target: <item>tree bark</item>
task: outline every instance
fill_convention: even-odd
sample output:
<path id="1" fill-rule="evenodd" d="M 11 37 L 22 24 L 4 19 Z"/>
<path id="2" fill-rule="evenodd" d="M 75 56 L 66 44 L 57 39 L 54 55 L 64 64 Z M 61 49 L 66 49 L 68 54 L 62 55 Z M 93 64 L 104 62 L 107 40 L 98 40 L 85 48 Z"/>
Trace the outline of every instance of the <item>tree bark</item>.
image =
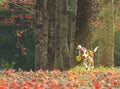
<path id="1" fill-rule="evenodd" d="M 48 50 L 47 52 L 48 48 L 48 24 L 47 15 L 46 6 L 47 0 L 37 0 L 36 5 L 36 10 L 35 23 L 36 27 L 35 32 L 35 68 L 36 70 L 41 69 L 46 69 L 47 67 L 48 60 L 47 56 L 48 52 L 47 54 Z"/>
<path id="2" fill-rule="evenodd" d="M 79 0 L 78 0 L 78 4 L 77 15 L 77 22 L 76 26 L 77 24 L 76 35 L 76 45 L 81 44 L 81 45 L 86 47 L 87 48 L 91 49 L 92 48 L 91 39 L 92 37 L 89 27 L 88 23 L 89 25 L 88 21 L 89 23 L 90 14 L 92 14 L 87 12 L 87 11 L 91 11 L 91 7 L 90 9 L 91 5 L 90 2 L 92 1 L 86 0 L 81 0 L 83 1 Z"/>
<path id="3" fill-rule="evenodd" d="M 55 33 L 56 35 L 55 30 L 55 22 L 56 20 L 55 16 L 56 12 L 56 0 L 48 0 L 47 7 L 49 21 L 48 30 L 48 69 L 53 70 L 54 68 L 55 54 Z"/>
<path id="4" fill-rule="evenodd" d="M 75 47 L 75 38 L 76 28 L 76 24 L 77 10 L 77 1 L 79 0 L 73 0 L 72 3 L 72 19 L 71 30 L 70 43 L 70 56 L 69 54 L 70 58 L 70 65 L 71 67 L 74 66 L 75 62 L 75 57 L 74 53 Z"/>
<path id="5" fill-rule="evenodd" d="M 56 4 L 57 5 L 56 20 L 56 24 L 55 22 L 56 26 L 56 28 L 55 32 L 56 30 L 55 38 L 56 44 L 55 42 L 56 47 L 55 52 L 55 67 L 54 65 L 55 69 L 59 69 L 63 70 L 67 68 L 69 64 L 67 61 L 68 59 L 69 61 L 68 56 L 68 47 L 67 40 L 67 36 L 68 28 L 67 30 L 68 25 L 67 18 L 67 0 L 58 0 Z"/>
<path id="6" fill-rule="evenodd" d="M 99 45 L 98 56 L 99 64 L 103 66 L 108 66 L 106 67 L 114 66 L 114 9 L 113 4 L 114 6 L 114 0 L 103 0 L 101 3 L 102 10 L 101 11 L 100 16 L 101 14 L 100 18 L 101 22 L 100 24 L 100 28 L 98 34 L 99 32 Z"/>

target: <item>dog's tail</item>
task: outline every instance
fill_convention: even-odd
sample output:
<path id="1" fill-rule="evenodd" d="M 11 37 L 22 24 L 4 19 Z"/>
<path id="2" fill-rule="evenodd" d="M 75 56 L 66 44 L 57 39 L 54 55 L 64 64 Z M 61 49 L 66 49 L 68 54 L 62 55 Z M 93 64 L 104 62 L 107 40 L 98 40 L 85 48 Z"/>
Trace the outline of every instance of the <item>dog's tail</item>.
<path id="1" fill-rule="evenodd" d="M 98 46 L 94 48 L 94 53 L 97 52 L 97 51 L 99 47 L 100 46 Z"/>

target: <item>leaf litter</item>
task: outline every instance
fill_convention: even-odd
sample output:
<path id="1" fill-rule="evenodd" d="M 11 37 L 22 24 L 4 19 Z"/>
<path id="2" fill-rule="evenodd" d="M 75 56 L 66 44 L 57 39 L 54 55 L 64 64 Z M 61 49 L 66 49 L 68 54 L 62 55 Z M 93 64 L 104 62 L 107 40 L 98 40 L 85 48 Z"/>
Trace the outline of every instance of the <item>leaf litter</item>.
<path id="1" fill-rule="evenodd" d="M 53 71 L 44 70 L 40 70 L 36 71 L 35 72 L 31 70 L 32 71 L 20 71 L 16 72 L 13 70 L 5 70 L 0 72 L 0 89 L 120 89 L 120 73 L 118 70 L 117 72 L 113 71 L 102 72 L 96 71 L 98 72 L 90 71 L 84 71 L 78 72 L 70 70 L 68 71 L 53 70 Z"/>

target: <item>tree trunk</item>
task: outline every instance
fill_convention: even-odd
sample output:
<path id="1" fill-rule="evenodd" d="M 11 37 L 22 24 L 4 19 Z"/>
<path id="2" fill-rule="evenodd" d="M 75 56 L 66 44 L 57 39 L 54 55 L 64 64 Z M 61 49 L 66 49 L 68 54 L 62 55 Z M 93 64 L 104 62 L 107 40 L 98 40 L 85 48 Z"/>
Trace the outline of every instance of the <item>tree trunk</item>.
<path id="1" fill-rule="evenodd" d="M 48 52 L 47 54 L 48 50 L 47 52 L 48 48 L 48 23 L 47 16 L 46 5 L 47 1 L 45 0 L 37 0 L 36 5 L 36 13 L 35 20 L 36 24 L 34 25 L 36 25 L 35 34 L 35 68 L 36 70 L 41 69 L 46 69 L 47 67 L 48 60 L 47 56 Z"/>
<path id="2" fill-rule="evenodd" d="M 91 49 L 92 46 L 91 41 L 92 36 L 90 31 L 88 23 L 89 22 L 90 14 L 92 14 L 87 12 L 87 11 L 91 11 L 91 10 L 90 6 L 91 8 L 90 2 L 92 1 L 86 0 L 78 0 L 78 4 L 77 15 L 77 22 L 76 37 L 76 45 L 81 44 L 81 45 L 86 47 L 87 48 Z"/>
<path id="3" fill-rule="evenodd" d="M 98 56 L 99 64 L 105 66 L 109 67 L 114 65 L 114 6 L 113 8 L 114 3 L 113 1 L 115 0 L 102 0 L 101 5 L 102 9 L 101 12 L 100 16 L 101 14 L 100 20 L 101 20 L 99 32 L 98 31 L 99 35 L 99 45 Z"/>
<path id="4" fill-rule="evenodd" d="M 54 70 L 54 66 L 52 65 L 54 65 L 55 57 L 55 33 L 56 35 L 55 30 L 55 23 L 56 19 L 55 21 L 56 7 L 56 0 L 48 0 L 47 3 L 48 1 L 47 6 L 48 16 L 49 20 L 48 33 L 48 69 L 52 70 L 53 68 Z"/>
<path id="5" fill-rule="evenodd" d="M 70 56 L 69 54 L 70 58 L 70 66 L 73 66 L 75 62 L 75 58 L 74 54 L 75 46 L 74 47 L 75 43 L 75 36 L 76 28 L 76 24 L 77 10 L 77 0 L 73 0 L 72 3 L 72 19 L 71 30 L 70 43 Z"/>
<path id="6" fill-rule="evenodd" d="M 57 8 L 56 15 L 56 24 L 55 22 L 56 26 L 56 28 L 55 32 L 56 30 L 55 38 L 56 44 L 55 42 L 56 47 L 55 54 L 55 69 L 60 69 L 62 70 L 67 68 L 69 64 L 67 61 L 68 59 L 69 61 L 68 56 L 68 49 L 67 38 L 67 34 L 68 28 L 67 30 L 68 25 L 67 20 L 67 0 L 58 0 L 56 4 L 57 6 L 56 10 Z"/>

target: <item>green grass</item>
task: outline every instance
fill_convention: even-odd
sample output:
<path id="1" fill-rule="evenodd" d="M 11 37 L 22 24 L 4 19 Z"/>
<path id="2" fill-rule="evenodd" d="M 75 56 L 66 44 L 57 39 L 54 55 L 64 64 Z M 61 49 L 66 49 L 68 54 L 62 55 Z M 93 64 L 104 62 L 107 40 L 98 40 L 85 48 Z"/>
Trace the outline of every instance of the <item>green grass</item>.
<path id="1" fill-rule="evenodd" d="M 101 66 L 99 67 L 95 67 L 95 68 L 90 70 L 90 71 L 95 72 L 104 72 L 113 71 L 117 72 L 120 71 L 120 69 L 116 67 L 107 67 Z M 71 69 L 71 70 L 79 72 L 86 71 L 83 66 L 77 66 L 79 65 L 76 66 L 72 68 Z"/>

